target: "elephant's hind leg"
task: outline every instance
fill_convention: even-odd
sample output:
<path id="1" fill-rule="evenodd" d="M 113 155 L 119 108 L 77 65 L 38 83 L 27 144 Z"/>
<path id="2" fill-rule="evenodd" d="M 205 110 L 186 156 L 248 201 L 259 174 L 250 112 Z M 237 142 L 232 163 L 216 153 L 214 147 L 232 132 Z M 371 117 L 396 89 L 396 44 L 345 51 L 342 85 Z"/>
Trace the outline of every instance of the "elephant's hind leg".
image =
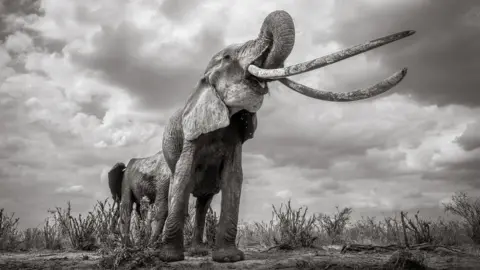
<path id="1" fill-rule="evenodd" d="M 234 262 L 244 260 L 244 253 L 236 247 L 236 240 L 238 220 L 241 190 L 243 178 L 241 162 L 241 153 L 242 145 L 239 144 L 229 152 L 221 175 L 222 179 L 221 194 L 221 212 L 217 229 L 214 249 L 212 255 L 213 261 L 220 262 Z"/>
<path id="2" fill-rule="evenodd" d="M 131 213 L 133 209 L 133 205 L 132 194 L 130 190 L 131 189 L 124 189 L 124 190 L 120 204 L 120 221 L 122 230 L 121 232 L 122 240 L 123 244 L 128 246 L 131 244 L 130 239 L 130 231 Z"/>
<path id="3" fill-rule="evenodd" d="M 202 256 L 208 255 L 208 248 L 204 245 L 203 241 L 203 237 L 205 228 L 205 218 L 213 197 L 213 194 L 204 196 L 198 197 L 196 201 L 196 209 L 194 225 L 194 230 L 192 246 L 189 253 Z"/>
<path id="4" fill-rule="evenodd" d="M 205 220 L 206 214 L 212 200 L 213 196 L 213 194 L 202 197 L 198 197 L 196 201 L 196 209 L 194 227 L 193 244 L 194 246 L 203 244 L 203 237 L 205 226 Z"/>

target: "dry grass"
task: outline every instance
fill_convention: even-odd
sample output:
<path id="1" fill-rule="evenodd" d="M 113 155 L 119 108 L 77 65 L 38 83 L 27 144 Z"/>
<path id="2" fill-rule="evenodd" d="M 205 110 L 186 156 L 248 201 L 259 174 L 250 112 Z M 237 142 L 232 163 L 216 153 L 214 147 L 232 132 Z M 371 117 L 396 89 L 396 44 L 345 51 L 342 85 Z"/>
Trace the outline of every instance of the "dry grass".
<path id="1" fill-rule="evenodd" d="M 463 219 L 465 228 L 469 236 L 476 244 L 480 244 L 480 198 L 473 198 L 469 197 L 465 192 L 460 192 L 452 196 L 452 202 L 444 205 L 446 211 L 455 214 Z"/>
<path id="2" fill-rule="evenodd" d="M 14 213 L 9 214 L 11 215 L 6 214 L 3 208 L 0 211 L 0 250 L 5 250 L 9 251 L 17 248 L 20 242 L 20 234 L 18 230 L 18 226 L 19 218 L 14 217 Z"/>
<path id="3" fill-rule="evenodd" d="M 283 249 L 295 249 L 334 244 L 363 244 L 408 246 L 428 243 L 437 245 L 462 247 L 465 252 L 479 255 L 478 240 L 478 232 L 480 225 L 480 202 L 463 194 L 455 194 L 451 203 L 445 206 L 445 210 L 461 217 L 461 221 L 446 221 L 441 218 L 434 220 L 425 220 L 418 211 L 413 215 L 402 212 L 394 216 L 377 219 L 373 217 L 363 217 L 359 220 L 352 222 L 350 217 L 353 210 L 349 208 L 338 208 L 330 215 L 320 213 L 310 214 L 307 207 L 293 208 L 290 201 L 277 207 L 272 205 L 272 217 L 270 221 L 265 221 L 239 224 L 237 238 L 237 243 L 240 248 L 259 246 L 266 250 L 274 248 Z M 65 209 L 57 207 L 53 211 L 49 211 L 50 215 L 39 228 L 29 228 L 22 232 L 18 230 L 19 219 L 1 209 L 0 214 L 0 251 L 55 249 L 94 250 L 99 248 L 104 257 L 100 263 L 106 267 L 116 267 L 127 264 L 132 264 L 136 267 L 152 263 L 149 255 L 155 250 L 147 244 L 151 234 L 151 213 L 156 210 L 143 198 L 140 207 L 143 219 L 139 219 L 134 211 L 132 212 L 131 229 L 130 235 L 132 246 L 123 247 L 118 227 L 117 207 L 108 200 L 96 202 L 92 211 L 84 215 L 73 215 L 70 202 Z M 207 214 L 204 238 L 209 248 L 214 245 L 218 216 L 210 207 Z M 195 210 L 193 202 L 189 208 L 189 216 L 185 225 L 185 243 L 187 247 L 192 241 Z M 414 259 L 421 264 L 421 258 Z M 395 264 L 404 259 L 399 259 Z"/>
<path id="4" fill-rule="evenodd" d="M 339 243 L 343 241 L 342 237 L 346 228 L 346 227 L 349 222 L 352 211 L 352 208 L 345 207 L 341 210 L 336 206 L 336 213 L 331 216 L 323 214 L 320 214 L 318 218 L 321 227 L 327 235 L 331 240 L 331 244 L 335 244 Z"/>
<path id="5" fill-rule="evenodd" d="M 76 217 L 72 216 L 71 211 L 71 206 L 70 202 L 67 202 L 67 208 L 65 209 L 58 207 L 54 210 L 50 212 L 53 216 L 56 223 L 60 225 L 61 234 L 66 234 L 73 248 L 79 250 L 93 250 L 97 248 L 95 244 L 96 240 L 95 236 L 96 228 L 96 217 L 94 213 L 90 212 L 84 217 L 80 214 Z"/>

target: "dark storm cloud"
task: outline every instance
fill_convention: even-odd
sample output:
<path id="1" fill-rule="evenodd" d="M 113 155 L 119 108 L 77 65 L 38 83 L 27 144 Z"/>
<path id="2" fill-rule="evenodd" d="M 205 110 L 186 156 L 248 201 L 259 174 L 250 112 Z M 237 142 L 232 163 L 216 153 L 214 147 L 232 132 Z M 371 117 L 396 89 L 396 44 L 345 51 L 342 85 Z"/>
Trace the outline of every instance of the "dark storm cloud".
<path id="1" fill-rule="evenodd" d="M 423 173 L 422 178 L 428 180 L 439 181 L 439 180 L 448 182 L 453 183 L 464 183 L 476 189 L 480 188 L 480 170 L 478 170 L 480 163 L 480 159 L 473 161 L 467 162 L 467 164 L 451 164 L 445 168 L 435 171 Z"/>
<path id="2" fill-rule="evenodd" d="M 158 52 L 159 55 L 166 54 L 173 49 L 180 50 L 183 59 L 188 59 L 189 64 L 181 66 L 166 61 L 156 60 L 139 55 L 138 50 L 148 37 L 141 30 L 125 21 L 120 26 L 114 29 L 106 27 L 95 37 L 95 49 L 92 53 L 84 54 L 72 52 L 74 61 L 92 69 L 102 71 L 106 80 L 111 83 L 125 88 L 137 97 L 149 108 L 167 107 L 184 100 L 196 84 L 202 74 L 206 64 L 210 58 L 215 52 L 223 47 L 223 36 L 220 29 L 209 28 L 205 27 L 202 31 L 196 34 L 193 42 L 196 46 L 193 51 L 181 44 L 177 43 L 165 45 L 164 52 L 161 47 Z"/>
<path id="3" fill-rule="evenodd" d="M 423 178 L 431 180 L 441 180 L 451 182 L 464 182 L 475 188 L 480 188 L 480 132 L 480 125 L 478 121 L 473 123 L 469 124 L 463 134 L 462 134 L 454 140 L 465 152 L 466 150 L 464 157 L 460 158 L 452 159 L 445 161 L 439 163 L 440 169 L 436 171 L 424 173 Z"/>
<path id="4" fill-rule="evenodd" d="M 471 151 L 479 148 L 480 146 L 480 122 L 474 122 L 476 123 L 469 124 L 463 134 L 456 139 L 456 142 L 466 151 Z"/>
<path id="5" fill-rule="evenodd" d="M 32 40 L 33 45 L 38 49 L 40 48 L 48 53 L 59 52 L 65 47 L 66 43 L 63 41 L 43 36 L 40 32 L 21 23 L 15 22 L 19 18 L 24 18 L 30 15 L 35 15 L 39 16 L 43 15 L 43 11 L 41 8 L 41 1 L 37 0 L 6 0 L 0 2 L 0 43 L 6 41 L 10 35 L 18 31 L 22 32 L 28 35 Z M 8 65 L 20 73 L 24 73 L 26 72 L 23 61 L 18 59 Z"/>
<path id="6" fill-rule="evenodd" d="M 12 18 L 11 16 L 23 16 L 31 14 L 41 15 L 40 4 L 41 2 L 37 0 L 5 0 L 0 2 L 0 41 L 5 41 L 6 37 L 16 30 L 15 27 L 11 22 Z"/>
<path id="7" fill-rule="evenodd" d="M 66 45 L 67 44 L 65 41 L 53 38 L 43 36 L 37 31 L 29 29 L 24 30 L 31 35 L 33 39 L 33 43 L 37 48 L 41 48 L 45 50 L 46 53 L 61 53 L 63 49 Z"/>
<path id="8" fill-rule="evenodd" d="M 318 187 L 314 188 L 310 188 L 306 190 L 306 194 L 313 195 L 313 196 L 326 195 L 327 193 L 338 194 L 336 195 L 344 194 L 350 191 L 350 189 L 341 183 L 341 182 L 333 180 L 334 181 L 326 181 L 321 183 Z"/>
<path id="9" fill-rule="evenodd" d="M 21 151 L 27 147 L 26 143 L 21 138 L 15 137 L 11 136 L 13 137 L 8 137 L 4 140 L 0 141 L 0 159 L 7 158 L 14 154 L 15 154 Z"/>
<path id="10" fill-rule="evenodd" d="M 93 95 L 90 101 L 80 102 L 77 104 L 81 107 L 81 111 L 88 115 L 92 115 L 98 118 L 99 119 L 103 119 L 106 113 L 107 109 L 105 105 L 106 97 L 104 96 L 97 95 Z"/>
<path id="11" fill-rule="evenodd" d="M 196 0 L 166 0 L 164 1 L 163 1 L 160 7 L 163 14 L 168 18 L 173 21 L 177 21 L 181 20 L 185 18 L 189 15 L 191 11 L 195 10 L 195 7 L 202 1 Z"/>
<path id="12" fill-rule="evenodd" d="M 262 154 L 274 160 L 277 166 L 296 165 L 304 168 L 327 169 L 340 158 L 346 158 L 354 156 L 364 156 L 367 150 L 373 148 L 381 149 L 387 147 L 388 143 L 382 133 L 378 132 L 373 136 L 358 136 L 355 140 L 349 141 L 345 141 L 344 137 L 335 136 L 324 134 L 318 134 L 317 138 L 308 137 L 288 132 L 265 136 L 260 129 L 254 140 L 247 141 L 244 150 L 254 153 Z"/>
<path id="13" fill-rule="evenodd" d="M 359 1 L 336 1 L 336 11 L 332 14 L 335 18 L 333 25 L 328 29 L 328 33 L 322 32 L 317 34 L 316 42 L 321 43 L 331 40 L 339 41 L 345 47 L 360 43 L 364 41 L 400 31 L 412 29 L 418 31 L 415 35 L 405 39 L 367 53 L 369 57 L 380 59 L 386 68 L 382 72 L 386 75 L 404 67 L 409 67 L 409 73 L 399 88 L 401 93 L 410 93 L 420 101 L 430 104 L 446 105 L 451 104 L 460 104 L 468 106 L 480 106 L 480 92 L 477 88 L 480 84 L 480 77 L 477 72 L 480 68 L 480 55 L 478 49 L 480 45 L 480 4 L 475 0 L 455 1 L 442 0 L 430 1 L 411 1 L 393 1 L 380 5 L 369 4 Z M 371 76 L 380 76 L 380 74 L 372 74 Z"/>
<path id="14" fill-rule="evenodd" d="M 269 157 L 273 158 L 279 166 L 284 166 L 289 164 L 302 165 L 302 167 L 310 168 L 323 169 L 328 168 L 338 157 L 357 156 L 361 156 L 365 154 L 365 151 L 373 147 L 380 146 L 379 143 L 374 142 L 362 144 L 360 143 L 353 145 L 349 144 L 349 145 L 339 142 L 338 144 L 334 142 L 330 144 L 324 140 L 318 140 L 317 142 L 313 143 L 308 140 L 302 140 L 298 138 L 283 139 L 279 138 L 266 138 L 263 140 L 260 139 L 250 144 L 254 147 L 259 144 L 263 144 L 266 149 L 262 149 L 262 153 Z M 307 155 L 304 153 L 310 153 Z"/>
<path id="15" fill-rule="evenodd" d="M 423 192 L 419 191 L 412 191 L 414 192 L 410 192 L 404 196 L 404 198 L 409 199 L 415 199 L 422 198 L 424 196 Z"/>

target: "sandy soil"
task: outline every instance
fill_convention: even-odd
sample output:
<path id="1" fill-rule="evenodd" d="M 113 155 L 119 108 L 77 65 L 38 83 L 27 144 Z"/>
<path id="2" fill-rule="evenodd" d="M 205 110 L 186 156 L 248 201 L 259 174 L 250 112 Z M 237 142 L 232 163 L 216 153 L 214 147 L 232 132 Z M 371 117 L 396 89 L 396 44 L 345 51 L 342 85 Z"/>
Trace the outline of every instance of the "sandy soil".
<path id="1" fill-rule="evenodd" d="M 376 253 L 368 253 L 364 252 L 341 254 L 338 248 L 314 249 L 298 251 L 283 251 L 275 250 L 264 252 L 254 248 L 245 250 L 246 260 L 235 263 L 225 263 L 221 264 L 212 262 L 210 256 L 198 257 L 187 256 L 185 261 L 167 264 L 157 260 L 152 262 L 147 266 L 139 262 L 128 263 L 123 265 L 120 269 L 240 269 L 360 269 L 385 269 L 385 264 L 391 257 L 394 252 Z M 6 253 L 0 254 L 0 269 L 105 269 L 105 261 L 99 253 L 91 252 L 44 252 L 12 253 Z M 428 268 L 423 269 L 480 269 L 480 257 L 466 254 L 451 254 L 439 251 L 431 252 L 415 251 L 415 256 L 423 257 Z"/>

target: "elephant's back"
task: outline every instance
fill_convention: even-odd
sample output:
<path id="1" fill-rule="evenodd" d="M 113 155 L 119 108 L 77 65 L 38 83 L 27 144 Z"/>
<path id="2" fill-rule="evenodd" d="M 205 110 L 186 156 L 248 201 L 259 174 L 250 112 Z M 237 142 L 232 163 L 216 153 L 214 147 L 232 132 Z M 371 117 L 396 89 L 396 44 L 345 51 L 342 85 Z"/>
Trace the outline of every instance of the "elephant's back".
<path id="1" fill-rule="evenodd" d="M 135 158 L 131 159 L 129 163 L 125 172 L 126 176 L 125 178 L 128 182 L 133 193 L 137 199 L 141 199 L 143 196 L 147 196 L 152 202 L 155 198 L 155 192 L 157 183 L 159 178 L 158 175 L 157 168 L 161 166 L 164 162 L 163 154 L 161 151 L 153 155 L 148 157 L 142 158 Z"/>

